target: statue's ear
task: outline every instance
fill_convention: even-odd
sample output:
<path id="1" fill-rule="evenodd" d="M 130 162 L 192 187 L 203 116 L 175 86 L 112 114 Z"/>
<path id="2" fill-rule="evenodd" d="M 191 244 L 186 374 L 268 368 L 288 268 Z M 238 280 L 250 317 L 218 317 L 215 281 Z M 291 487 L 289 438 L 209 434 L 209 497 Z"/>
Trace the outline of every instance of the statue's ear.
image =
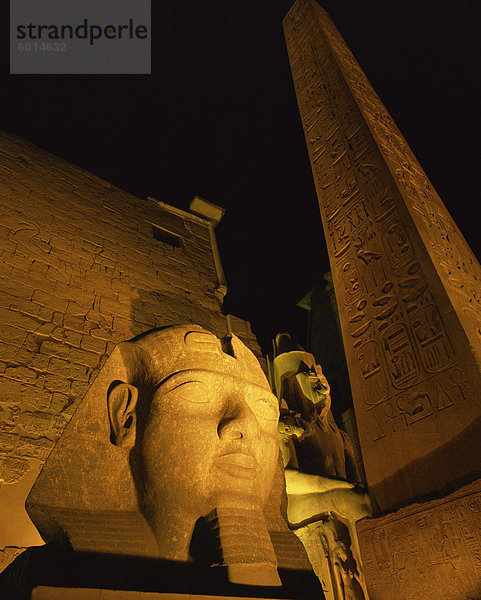
<path id="1" fill-rule="evenodd" d="M 135 443 L 136 431 L 136 407 L 138 396 L 138 391 L 135 386 L 121 382 L 114 382 L 110 387 L 107 395 L 108 413 L 109 417 L 111 434 L 110 439 L 113 444 L 120 447 L 133 447 Z"/>

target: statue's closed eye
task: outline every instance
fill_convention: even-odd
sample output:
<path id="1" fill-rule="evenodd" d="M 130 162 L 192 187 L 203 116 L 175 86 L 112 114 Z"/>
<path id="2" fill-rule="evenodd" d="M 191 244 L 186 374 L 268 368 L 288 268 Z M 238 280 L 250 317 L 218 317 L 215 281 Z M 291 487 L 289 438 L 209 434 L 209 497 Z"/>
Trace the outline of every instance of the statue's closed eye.
<path id="1" fill-rule="evenodd" d="M 212 401 L 212 392 L 205 383 L 201 381 L 192 380 L 190 381 L 185 381 L 177 385 L 168 392 L 170 393 L 182 389 L 182 392 L 185 393 L 189 401 L 196 403 L 207 403 Z"/>
<path id="2" fill-rule="evenodd" d="M 187 400 L 193 403 L 210 403 L 215 404 L 216 399 L 221 400 L 222 396 L 216 396 L 216 389 L 209 386 L 204 382 L 196 380 L 190 380 L 181 382 L 169 390 L 168 394 L 180 391 Z M 248 405 L 256 417 L 269 421 L 277 421 L 279 416 L 277 402 L 275 398 L 262 397 L 254 400 L 247 400 Z"/>

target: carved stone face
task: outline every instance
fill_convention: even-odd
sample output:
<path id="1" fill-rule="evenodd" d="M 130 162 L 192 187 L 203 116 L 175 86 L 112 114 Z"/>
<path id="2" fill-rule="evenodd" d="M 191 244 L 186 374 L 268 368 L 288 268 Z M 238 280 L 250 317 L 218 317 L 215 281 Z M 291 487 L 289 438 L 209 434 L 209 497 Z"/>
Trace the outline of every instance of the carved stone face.
<path id="1" fill-rule="evenodd" d="M 330 386 L 322 371 L 321 366 L 317 364 L 313 355 L 304 351 L 293 350 L 280 355 L 275 359 L 274 364 L 276 376 L 276 386 L 291 410 L 301 413 L 305 418 L 315 414 L 327 414 L 331 407 Z"/>
<path id="2" fill-rule="evenodd" d="M 265 503 L 270 491 L 278 454 L 277 435 L 278 408 L 276 397 L 266 389 L 241 378 L 219 372 L 192 369 L 175 373 L 159 386 L 154 395 L 149 418 L 139 450 L 142 458 L 147 502 L 155 511 L 189 513 L 194 517 L 206 514 L 215 508 L 221 496 L 236 496 L 238 503 L 253 498 L 262 507 Z"/>
<path id="3" fill-rule="evenodd" d="M 218 589 L 225 593 L 225 573 L 229 582 L 242 585 L 281 586 L 276 554 L 269 532 L 276 532 L 281 542 L 281 566 L 290 567 L 290 556 L 295 557 L 295 569 L 308 564 L 297 538 L 289 533 L 281 514 L 284 482 L 278 461 L 278 403 L 254 354 L 233 334 L 220 339 L 196 324 L 187 324 L 153 330 L 115 347 L 48 459 L 29 496 L 26 508 L 45 541 L 65 544 L 66 539 L 75 552 L 113 556 L 114 582 L 118 576 L 115 557 L 147 559 L 133 579 L 152 569 L 152 591 L 163 591 L 170 562 L 180 563 L 197 562 L 193 577 L 205 580 L 207 592 Z M 203 566 L 221 561 L 225 569 L 202 572 Z M 183 567 L 176 574 L 191 572 Z"/>
<path id="4" fill-rule="evenodd" d="M 64 540 L 64 531 L 74 550 L 156 558 L 187 563 L 197 557 L 198 542 L 214 532 L 231 582 L 255 585 L 280 585 L 264 507 L 274 528 L 279 528 L 280 479 L 274 477 L 278 466 L 278 403 L 254 354 L 233 334 L 221 339 L 197 325 L 187 324 L 154 330 L 116 347 L 84 399 L 59 443 L 49 458 L 29 497 L 29 511 L 46 540 Z"/>
<path id="5" fill-rule="evenodd" d="M 313 360 L 311 364 L 302 361 L 299 366 L 295 378 L 305 398 L 316 407 L 316 412 L 322 412 L 330 409 L 331 404 L 330 391 L 330 387 L 320 365 L 317 365 Z"/>
<path id="6" fill-rule="evenodd" d="M 277 423 L 279 414 L 278 404 L 254 355 L 234 335 L 222 339 L 196 326 L 179 326 L 152 334 L 125 348 L 132 361 L 132 383 L 118 382 L 110 389 L 108 402 L 113 444 L 131 450 L 130 462 L 141 508 L 153 531 L 162 556 L 171 559 L 185 559 L 190 538 L 197 520 L 220 508 L 262 510 L 270 493 L 278 455 Z"/>

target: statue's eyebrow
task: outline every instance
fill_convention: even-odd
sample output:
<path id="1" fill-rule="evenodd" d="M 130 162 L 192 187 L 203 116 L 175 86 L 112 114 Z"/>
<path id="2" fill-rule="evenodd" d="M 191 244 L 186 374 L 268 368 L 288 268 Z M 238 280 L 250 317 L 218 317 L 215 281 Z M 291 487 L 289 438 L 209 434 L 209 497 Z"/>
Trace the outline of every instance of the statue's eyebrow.
<path id="1" fill-rule="evenodd" d="M 169 390 L 169 392 L 179 388 L 180 387 L 187 384 L 192 383 L 202 383 L 198 380 L 192 380 L 188 379 L 190 380 L 184 381 L 179 383 Z"/>
<path id="2" fill-rule="evenodd" d="M 178 387 L 184 383 L 188 383 L 190 381 L 196 381 L 194 380 L 187 380 L 182 382 L 175 386 L 175 382 L 179 377 L 184 376 L 189 373 L 194 372 L 191 370 L 189 371 L 178 371 L 170 374 L 159 382 L 154 384 L 154 393 L 161 387 L 166 384 L 173 382 L 174 387 L 172 387 L 169 391 Z M 154 374 L 153 379 L 156 380 L 155 373 Z"/>
<path id="3" fill-rule="evenodd" d="M 202 383 L 202 381 L 198 379 L 188 379 L 180 382 L 175 385 L 169 387 L 165 393 L 168 394 L 177 389 L 187 384 L 196 383 Z"/>

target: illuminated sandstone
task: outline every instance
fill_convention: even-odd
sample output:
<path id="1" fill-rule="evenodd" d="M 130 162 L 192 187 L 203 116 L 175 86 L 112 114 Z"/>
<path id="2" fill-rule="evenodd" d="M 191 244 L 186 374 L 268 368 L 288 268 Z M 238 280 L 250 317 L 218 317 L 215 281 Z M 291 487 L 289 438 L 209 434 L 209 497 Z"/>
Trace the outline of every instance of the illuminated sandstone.
<path id="1" fill-rule="evenodd" d="M 289 334 L 281 333 L 276 336 L 276 347 L 277 355 L 273 362 L 275 388 L 282 408 L 279 431 L 285 471 L 288 500 L 288 521 L 304 545 L 314 569 L 320 580 L 327 599 L 343 599 L 352 598 L 363 600 L 367 597 L 355 525 L 356 521 L 371 514 L 369 498 L 364 490 L 354 484 L 359 478 L 351 442 L 347 434 L 337 427 L 331 411 L 330 386 L 315 358 L 292 340 Z"/>
<path id="2" fill-rule="evenodd" d="M 466 484 L 479 491 L 481 420 L 479 393 L 481 382 L 481 267 L 402 136 L 325 11 L 312 0 L 297 0 L 284 21 L 285 37 L 328 248 L 368 488 L 377 518 L 358 522 L 360 548 L 371 600 L 434 598 L 449 600 L 480 597 L 480 557 L 478 497 L 464 498 Z M 395 515 L 385 514 L 405 506 Z"/>
<path id="3" fill-rule="evenodd" d="M 283 484 L 278 465 L 278 404 L 255 357 L 235 335 L 220 339 L 195 324 L 155 330 L 116 347 L 47 461 L 28 498 L 26 509 L 45 540 L 61 544 L 66 538 L 76 552 L 157 559 L 178 564 L 192 562 L 196 528 L 201 520 L 217 532 L 220 562 L 224 564 L 231 583 L 265 586 L 281 586 L 277 570 L 278 561 L 271 538 L 283 546 L 282 567 L 309 569 L 296 539 L 289 532 L 279 513 Z"/>
<path id="4" fill-rule="evenodd" d="M 225 560 L 234 577 L 246 583 L 244 573 L 254 572 L 252 583 L 279 584 L 275 557 L 261 510 L 269 497 L 277 461 L 277 403 L 253 354 L 235 336 L 221 340 L 198 326 L 179 326 L 156 331 L 119 345 L 113 353 L 44 468 L 28 498 L 28 511 L 46 541 L 55 540 L 58 527 L 64 529 L 74 550 L 143 555 L 188 562 L 191 538 L 198 519 L 217 511 L 222 545 L 223 519 L 239 513 L 247 523 L 255 518 L 257 530 L 264 530 L 263 541 L 252 559 L 249 547 Z M 115 511 L 115 521 L 126 520 L 120 529 L 126 538 L 112 536 L 111 523 L 103 511 Z M 152 533 L 149 544 L 136 532 L 144 530 L 144 518 Z M 78 510 L 89 518 L 78 517 Z"/>
<path id="5" fill-rule="evenodd" d="M 311 162 L 330 259 L 363 457 L 370 494 L 376 509 L 385 512 L 422 496 L 456 488 L 459 482 L 474 479 L 481 470 L 480 434 L 481 408 L 478 397 L 481 384 L 481 267 L 410 149 L 325 11 L 312 0 L 298 0 L 283 21 L 294 83 Z"/>

